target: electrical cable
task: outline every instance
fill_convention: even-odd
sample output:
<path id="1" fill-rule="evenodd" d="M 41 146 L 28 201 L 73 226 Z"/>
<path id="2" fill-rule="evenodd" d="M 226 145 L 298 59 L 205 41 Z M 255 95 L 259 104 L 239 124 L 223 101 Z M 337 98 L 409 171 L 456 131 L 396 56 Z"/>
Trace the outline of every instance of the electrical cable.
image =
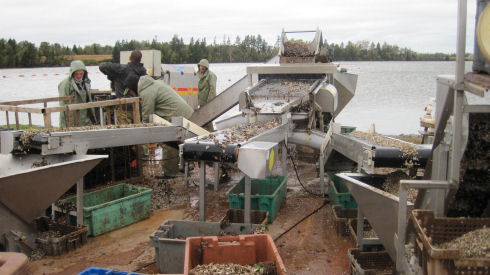
<path id="1" fill-rule="evenodd" d="M 322 208 L 328 204 L 329 204 L 329 200 L 324 200 L 322 205 L 318 208 L 313 211 L 309 214 L 304 217 L 289 228 L 285 231 L 275 238 L 274 237 L 274 242 L 275 242 L 284 235 L 286 234 L 295 227 L 309 217 L 317 212 Z"/>
<path id="2" fill-rule="evenodd" d="M 151 265 L 155 264 L 157 262 L 155 261 L 152 262 L 147 264 L 131 272 L 137 272 L 142 270 L 150 266 Z"/>
<path id="3" fill-rule="evenodd" d="M 288 155 L 293 165 L 294 170 L 299 183 L 306 192 L 310 194 L 318 197 L 322 197 L 323 199 L 323 195 L 321 194 L 317 194 L 309 190 L 305 187 L 300 179 L 296 166 L 296 165 L 290 153 L 289 154 L 289 149 L 287 149 Z"/>

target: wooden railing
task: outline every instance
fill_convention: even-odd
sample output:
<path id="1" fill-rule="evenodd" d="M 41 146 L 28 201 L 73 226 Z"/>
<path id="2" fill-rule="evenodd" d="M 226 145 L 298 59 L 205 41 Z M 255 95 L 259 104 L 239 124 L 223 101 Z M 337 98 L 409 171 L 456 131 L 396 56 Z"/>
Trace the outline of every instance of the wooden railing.
<path id="1" fill-rule="evenodd" d="M 19 113 L 27 113 L 29 122 L 29 127 L 32 128 L 32 114 L 43 114 L 44 128 L 52 128 L 51 117 L 51 113 L 65 112 L 67 120 L 67 126 L 69 127 L 74 126 L 74 122 L 79 120 L 78 110 L 97 108 L 101 110 L 107 107 L 111 108 L 112 107 L 120 106 L 124 104 L 132 104 L 133 119 L 133 123 L 140 123 L 141 120 L 139 108 L 139 97 L 123 98 L 85 103 L 77 104 L 71 104 L 72 100 L 71 96 L 65 97 L 57 97 L 34 99 L 14 101 L 4 102 L 0 102 L 0 111 L 5 111 L 6 117 L 7 128 L 10 128 L 9 112 L 15 112 L 15 121 L 16 129 L 20 130 Z M 57 102 L 59 101 L 66 101 L 68 105 L 48 107 L 47 102 Z M 19 106 L 22 105 L 37 104 L 39 103 L 43 103 L 44 107 L 31 107 Z M 76 113 L 75 117 L 72 115 Z"/>

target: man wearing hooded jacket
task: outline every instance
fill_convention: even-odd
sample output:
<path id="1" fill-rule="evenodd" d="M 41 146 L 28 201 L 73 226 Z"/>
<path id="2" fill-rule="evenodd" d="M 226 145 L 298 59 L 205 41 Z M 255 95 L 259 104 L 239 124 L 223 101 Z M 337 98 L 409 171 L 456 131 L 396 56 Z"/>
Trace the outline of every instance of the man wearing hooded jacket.
<path id="1" fill-rule="evenodd" d="M 86 68 L 83 62 L 79 60 L 75 60 L 71 62 L 70 69 L 70 76 L 59 83 L 58 87 L 59 97 L 72 96 L 73 98 L 71 103 L 74 104 L 91 102 L 90 81 Z M 95 123 L 95 112 L 92 107 L 91 109 L 85 109 L 74 111 L 71 113 L 73 120 L 74 126 L 87 126 Z M 60 127 L 65 128 L 68 126 L 67 118 L 65 112 L 60 112 Z M 60 106 L 65 106 L 66 102 L 60 100 Z"/>
<path id="2" fill-rule="evenodd" d="M 194 111 L 173 89 L 162 81 L 155 80 L 148 76 L 143 76 L 139 78 L 138 87 L 138 94 L 141 99 L 142 122 L 149 122 L 149 118 L 153 113 L 169 121 L 175 116 L 181 116 L 188 119 L 190 118 Z M 176 144 L 166 143 L 168 144 L 160 144 L 162 148 L 162 169 L 164 178 L 170 178 L 175 177 L 179 169 L 179 153 Z M 135 82 L 133 80 L 129 82 Z"/>
<path id="3" fill-rule="evenodd" d="M 203 106 L 213 99 L 216 95 L 216 87 L 217 77 L 213 72 L 209 70 L 209 63 L 207 59 L 202 59 L 198 64 L 198 68 L 199 70 L 197 74 L 199 78 L 198 89 L 198 102 L 199 106 Z"/>

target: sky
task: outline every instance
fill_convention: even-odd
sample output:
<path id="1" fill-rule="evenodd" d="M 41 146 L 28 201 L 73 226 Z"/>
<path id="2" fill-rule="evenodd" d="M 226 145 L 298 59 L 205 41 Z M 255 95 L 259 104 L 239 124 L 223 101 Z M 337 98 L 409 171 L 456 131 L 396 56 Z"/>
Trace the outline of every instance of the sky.
<path id="1" fill-rule="evenodd" d="M 2 0 L 0 11 L 0 38 L 13 38 L 18 41 L 27 40 L 39 46 L 40 42 L 59 43 L 65 46 L 99 44 L 113 46 L 117 40 L 151 40 L 155 38 L 160 42 L 170 41 L 175 34 L 183 38 L 186 44 L 191 38 L 200 39 L 206 38 L 208 44 L 213 42 L 222 43 L 224 38 L 234 42 L 237 35 L 242 39 L 247 35 L 261 35 L 270 45 L 274 45 L 283 30 L 314 30 L 319 28 L 329 43 L 356 42 L 365 40 L 406 47 L 420 53 L 432 53 L 437 52 L 456 53 L 458 0 L 324 0 L 272 1 L 260 0 L 237 1 L 153 0 L 120 0 L 116 1 L 98 0 L 73 1 L 59 0 L 20 0 L 10 1 Z M 466 52 L 473 53 L 476 5 L 476 0 L 468 0 L 467 15 Z M 290 38 L 312 39 L 312 34 L 300 36 L 289 35 Z"/>

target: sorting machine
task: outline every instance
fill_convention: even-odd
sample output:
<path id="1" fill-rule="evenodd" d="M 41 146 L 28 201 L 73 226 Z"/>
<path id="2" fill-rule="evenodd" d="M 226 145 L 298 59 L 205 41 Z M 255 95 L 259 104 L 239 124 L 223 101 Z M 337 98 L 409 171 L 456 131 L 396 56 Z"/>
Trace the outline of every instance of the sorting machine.
<path id="1" fill-rule="evenodd" d="M 24 131 L 1 131 L 1 147 L 0 162 L 3 168 L 0 174 L 0 244 L 6 251 L 22 251 L 28 254 L 35 246 L 36 231 L 32 221 L 43 214 L 46 209 L 77 182 L 77 224 L 83 224 L 83 176 L 99 163 L 107 155 L 86 155 L 89 149 L 103 148 L 175 141 L 181 141 L 196 135 L 195 130 L 202 135 L 201 128 L 181 117 L 175 117 L 171 123 L 166 122 L 167 125 L 149 124 L 110 126 L 103 127 L 95 126 L 90 129 L 82 128 L 70 128 L 63 130 L 40 131 L 23 137 Z"/>
<path id="2" fill-rule="evenodd" d="M 382 244 L 394 260 L 399 259 L 401 254 L 397 252 L 396 243 L 404 240 L 395 237 L 397 230 L 405 230 L 405 223 L 399 222 L 399 200 L 405 201 L 405 211 L 415 206 L 406 202 L 406 192 L 401 192 L 401 198 L 364 183 L 363 179 L 374 173 L 376 168 L 383 167 L 412 169 L 415 173 L 418 168 L 424 168 L 433 157 L 431 144 L 413 144 L 387 137 L 382 138 L 393 139 L 395 145 L 380 145 L 370 139 L 344 131 L 345 127 L 335 122 L 335 119 L 354 95 L 357 80 L 357 76 L 338 69 L 336 65 L 329 63 L 293 63 L 289 61 L 275 65 L 247 66 L 247 76 L 237 82 L 242 87 L 247 80 L 247 87 L 239 95 L 239 114 L 215 122 L 217 132 L 185 140 L 181 147 L 181 156 L 187 161 L 200 161 L 200 220 L 205 221 L 205 161 L 236 163 L 237 167 L 245 174 L 245 222 L 250 221 L 250 178 L 264 178 L 272 172 L 279 147 L 281 152 L 282 173 L 286 175 L 286 147 L 289 142 L 309 146 L 320 151 L 319 159 L 321 192 L 325 195 L 324 178 L 324 169 L 337 172 L 344 171 L 353 171 L 358 173 L 342 173 L 338 175 L 343 178 L 359 205 L 358 218 L 362 220 L 367 217 L 379 238 L 375 239 L 364 239 L 362 223 L 358 223 L 357 233 L 360 246 L 371 244 Z M 437 189 L 448 188 L 448 184 L 434 181 L 432 187 Z M 434 194 L 430 200 L 422 191 L 419 200 L 434 203 Z M 407 154 L 400 148 L 404 145 L 413 148 L 413 154 Z M 244 135 L 244 129 L 255 129 Z"/>
<path id="3" fill-rule="evenodd" d="M 205 177 L 204 165 L 205 161 L 234 163 L 246 175 L 246 187 L 251 178 L 263 178 L 271 173 L 279 147 L 282 155 L 282 172 L 286 175 L 286 146 L 289 142 L 312 147 L 320 151 L 320 178 L 322 194 L 326 192 L 323 181 L 324 168 L 341 171 L 355 169 L 367 173 L 373 173 L 375 167 L 403 167 L 407 159 L 399 147 L 379 146 L 350 134 L 342 133 L 342 126 L 333 121 L 353 96 L 357 79 L 356 75 L 338 71 L 337 66 L 331 63 L 319 64 L 289 64 L 251 66 L 247 68 L 249 87 L 239 95 L 240 114 L 215 122 L 218 131 L 208 135 L 187 139 L 181 146 L 182 157 L 188 161 L 200 161 L 200 219 L 205 221 L 205 195 L 204 191 Z M 417 165 L 424 165 L 430 153 L 430 145 L 415 146 L 419 154 Z M 245 189 L 245 203 L 250 198 L 249 190 Z M 249 211 L 247 202 L 245 206 L 246 219 Z M 246 134 L 242 134 L 246 129 L 250 131 Z"/>

